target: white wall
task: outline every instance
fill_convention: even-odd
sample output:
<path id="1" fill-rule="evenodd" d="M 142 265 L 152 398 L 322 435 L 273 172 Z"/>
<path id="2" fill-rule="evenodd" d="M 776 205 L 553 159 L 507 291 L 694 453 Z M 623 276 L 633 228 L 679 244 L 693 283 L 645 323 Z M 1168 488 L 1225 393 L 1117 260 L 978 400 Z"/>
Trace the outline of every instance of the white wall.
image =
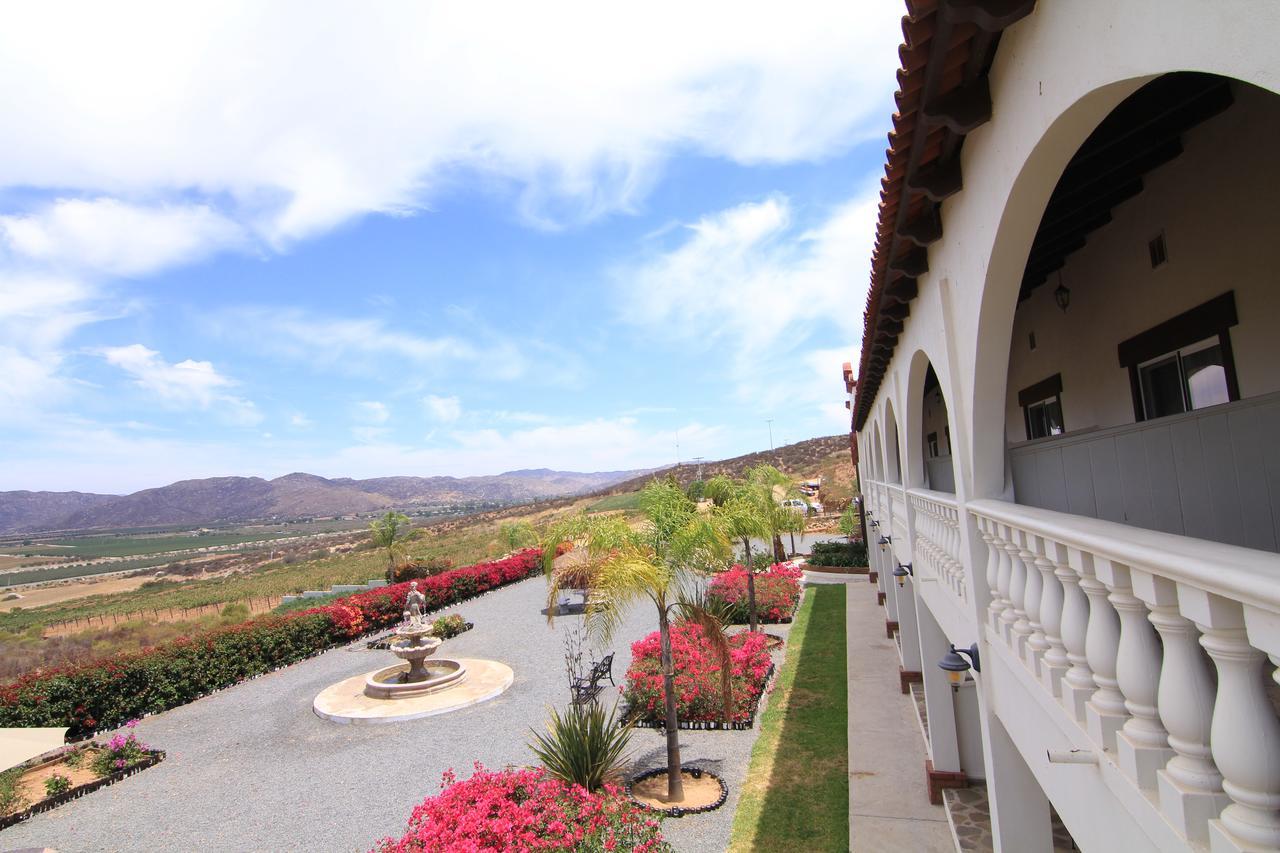
<path id="1" fill-rule="evenodd" d="M 1280 165 L 1273 140 L 1280 138 L 1280 96 L 1243 84 L 1232 86 L 1236 104 L 1183 136 L 1184 154 L 1144 176 L 1144 192 L 1113 209 L 1113 222 L 1088 235 L 1087 246 L 1068 257 L 1061 281 L 1070 289 L 1071 303 L 1065 315 L 1053 300 L 1058 278 L 1055 273 L 1018 307 L 1013 327 L 1006 402 L 1006 436 L 1011 444 L 1026 440 L 1025 423 L 1017 392 L 1056 373 L 1061 373 L 1063 414 L 1067 431 L 1132 423 L 1134 416 L 1128 371 L 1118 365 L 1116 344 L 1228 290 L 1234 290 L 1240 323 L 1229 330 L 1242 398 L 1280 389 L 1280 254 L 1275 197 L 1259 188 L 1280 188 Z M 1170 260 L 1152 270 L 1147 243 L 1163 230 Z M 1028 337 L 1034 331 L 1038 349 L 1030 351 Z"/>

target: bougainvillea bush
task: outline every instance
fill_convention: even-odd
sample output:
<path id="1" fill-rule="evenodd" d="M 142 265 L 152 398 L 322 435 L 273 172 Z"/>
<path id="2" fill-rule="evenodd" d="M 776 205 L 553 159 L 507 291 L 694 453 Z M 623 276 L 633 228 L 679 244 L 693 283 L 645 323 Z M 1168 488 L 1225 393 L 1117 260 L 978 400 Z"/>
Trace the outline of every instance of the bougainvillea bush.
<path id="1" fill-rule="evenodd" d="M 477 762 L 473 777 L 459 782 L 451 771 L 444 773 L 443 792 L 426 800 L 413 810 L 406 835 L 398 839 L 381 840 L 371 853 L 439 853 L 497 851 L 631 851 L 638 853 L 668 853 L 673 849 L 663 841 L 657 820 L 610 785 L 595 793 L 550 777 L 542 768 L 489 771 Z"/>
<path id="2" fill-rule="evenodd" d="M 786 563 L 775 563 L 763 572 L 757 572 L 755 576 L 755 592 L 758 621 L 765 623 L 778 623 L 791 618 L 799 602 L 801 569 Z M 707 588 L 708 602 L 723 609 L 730 622 L 741 625 L 748 622 L 747 570 L 742 565 L 735 565 L 730 569 L 715 576 Z"/>
<path id="3" fill-rule="evenodd" d="M 173 708 L 248 678 L 295 662 L 374 630 L 389 627 L 401 620 L 409 584 L 403 583 L 354 594 L 316 608 L 259 617 L 133 653 L 33 671 L 0 685 L 0 727 L 69 726 L 72 738 L 119 725 L 124 721 Z M 429 610 L 445 607 L 473 596 L 541 573 L 541 552 L 531 548 L 502 559 L 448 571 L 417 581 Z"/>
<path id="4" fill-rule="evenodd" d="M 680 721 L 725 721 L 720 668 L 700 626 L 694 623 L 681 621 L 671 624 L 671 638 L 678 714 Z M 750 722 L 757 701 L 765 686 L 771 667 L 765 636 L 759 633 L 743 632 L 730 637 L 731 658 L 732 722 Z M 631 712 L 644 721 L 660 722 L 665 720 L 660 634 L 655 632 L 632 645 L 632 663 L 626 674 L 624 696 Z"/>

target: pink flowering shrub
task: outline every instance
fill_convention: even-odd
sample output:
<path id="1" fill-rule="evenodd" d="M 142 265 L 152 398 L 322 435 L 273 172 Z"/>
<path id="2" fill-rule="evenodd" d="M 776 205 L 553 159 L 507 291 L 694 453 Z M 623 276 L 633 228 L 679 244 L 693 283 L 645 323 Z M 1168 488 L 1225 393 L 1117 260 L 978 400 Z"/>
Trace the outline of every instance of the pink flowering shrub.
<path id="1" fill-rule="evenodd" d="M 638 853 L 669 853 L 673 849 L 663 841 L 657 820 L 647 814 L 611 785 L 596 793 L 553 779 L 542 768 L 489 771 L 477 762 L 473 777 L 459 782 L 451 771 L 445 771 L 441 794 L 428 798 L 413 810 L 404 837 L 382 839 L 370 853 L 484 853 L 488 851 L 634 851 Z"/>
<path id="2" fill-rule="evenodd" d="M 799 603 L 801 569 L 788 563 L 778 563 L 755 575 L 755 595 L 758 621 L 766 623 L 777 623 L 791 617 Z M 735 565 L 728 570 L 714 577 L 708 586 L 707 595 L 709 602 L 725 606 L 733 624 L 743 624 L 749 622 L 749 601 L 747 583 L 747 571 L 742 565 Z"/>
<path id="3" fill-rule="evenodd" d="M 687 622 L 675 622 L 670 628 L 678 713 L 680 721 L 724 721 L 720 668 L 698 624 Z M 742 632 L 730 638 L 731 658 L 732 722 L 746 722 L 751 719 L 755 703 L 764 688 L 771 666 L 764 635 L 758 633 Z M 665 697 L 661 661 L 660 632 L 655 632 L 632 645 L 633 661 L 626 674 L 624 696 L 632 711 L 645 720 L 661 721 L 665 719 Z"/>
<path id="4" fill-rule="evenodd" d="M 130 720 L 126 725 L 130 730 L 127 735 L 116 733 L 109 742 L 95 754 L 91 766 L 95 774 L 101 777 L 136 764 L 148 755 L 150 747 L 138 740 L 132 729 L 137 725 L 138 720 Z"/>

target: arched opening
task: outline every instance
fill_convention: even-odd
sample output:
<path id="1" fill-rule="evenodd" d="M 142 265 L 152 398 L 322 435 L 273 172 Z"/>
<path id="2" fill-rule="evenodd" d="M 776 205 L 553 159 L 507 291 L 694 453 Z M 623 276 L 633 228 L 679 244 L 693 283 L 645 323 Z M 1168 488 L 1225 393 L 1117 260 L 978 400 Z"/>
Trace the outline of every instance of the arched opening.
<path id="1" fill-rule="evenodd" d="M 946 399 L 933 366 L 930 362 L 926 368 L 922 392 L 921 411 L 920 443 L 923 462 L 925 487 L 940 492 L 955 493 L 955 480 L 953 468 L 950 424 Z"/>
<path id="2" fill-rule="evenodd" d="M 888 482 L 902 483 L 902 472 L 898 424 L 891 401 L 886 400 L 885 409 L 885 431 L 886 435 L 885 452 L 885 477 Z"/>
<path id="3" fill-rule="evenodd" d="M 880 428 L 877 422 L 873 428 L 872 449 L 871 466 L 873 478 L 880 481 L 884 481 L 884 464 L 883 445 Z"/>
<path id="4" fill-rule="evenodd" d="M 1243 82 L 1209 74 L 1179 72 L 1113 86 L 1079 105 L 1085 113 L 1111 104 L 1059 172 L 1015 283 L 1017 291 L 1010 323 L 1007 305 L 983 312 L 983 335 L 1008 335 L 1002 406 L 1008 482 L 1017 503 L 1266 550 L 1280 550 L 1280 470 L 1272 437 L 1280 431 L 1280 317 L 1280 243 L 1274 237 L 1277 218 L 1270 196 L 1258 188 L 1280 186 L 1280 167 L 1271 142 L 1280 132 L 1280 97 Z M 976 371 L 991 378 L 1001 368 L 979 357 Z M 974 408 L 985 405 L 980 388 Z"/>

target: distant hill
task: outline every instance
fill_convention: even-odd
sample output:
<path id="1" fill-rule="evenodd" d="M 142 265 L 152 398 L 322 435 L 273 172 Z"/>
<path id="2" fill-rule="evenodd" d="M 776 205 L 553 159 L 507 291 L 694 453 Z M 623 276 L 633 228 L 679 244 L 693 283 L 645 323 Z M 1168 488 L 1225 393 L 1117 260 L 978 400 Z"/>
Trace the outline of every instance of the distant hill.
<path id="1" fill-rule="evenodd" d="M 599 491 L 601 495 L 621 493 L 640 489 L 655 476 L 675 475 L 682 485 L 686 486 L 701 474 L 704 480 L 720 474 L 731 477 L 742 477 L 747 469 L 762 464 L 770 464 L 793 476 L 813 476 L 818 474 L 833 454 L 843 454 L 851 470 L 849 434 L 842 434 L 811 439 L 780 447 L 772 451 L 760 451 L 724 460 L 698 463 L 688 463 L 643 473 L 639 476 L 613 483 Z"/>
<path id="2" fill-rule="evenodd" d="M 640 471 L 581 473 L 539 469 L 476 477 L 388 477 L 357 480 L 348 478 L 328 479 L 307 473 L 293 473 L 271 480 L 254 477 L 225 477 L 187 480 L 122 496 L 67 492 L 0 491 L 0 533 L 186 525 L 198 526 L 272 518 L 291 518 L 340 515 L 400 507 L 482 501 L 520 502 L 588 493 L 636 476 Z"/>

